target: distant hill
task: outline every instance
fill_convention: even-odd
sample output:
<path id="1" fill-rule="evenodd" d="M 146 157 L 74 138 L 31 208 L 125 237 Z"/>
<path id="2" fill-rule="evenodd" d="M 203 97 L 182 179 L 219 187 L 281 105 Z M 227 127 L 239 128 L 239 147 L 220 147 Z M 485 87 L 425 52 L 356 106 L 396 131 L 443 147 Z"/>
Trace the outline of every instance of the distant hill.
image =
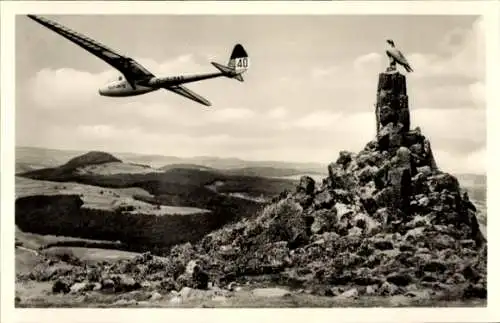
<path id="1" fill-rule="evenodd" d="M 176 205 L 181 204 L 189 204 L 186 206 L 200 206 L 197 202 L 204 201 L 206 196 L 213 196 L 212 184 L 216 182 L 223 184 L 217 186 L 217 193 L 226 194 L 240 193 L 253 198 L 270 198 L 280 193 L 285 189 L 294 189 L 296 181 L 287 179 L 273 178 L 257 174 L 263 169 L 250 169 L 221 170 L 194 164 L 176 164 L 164 166 L 160 169 L 151 168 L 147 166 L 123 162 L 111 154 L 103 152 L 90 152 L 73 158 L 60 166 L 31 170 L 16 175 L 36 180 L 62 182 L 75 182 L 83 184 L 112 188 L 139 187 L 144 189 L 154 195 L 161 195 L 163 199 Z M 285 174 L 278 170 L 269 168 L 263 168 L 268 175 Z M 204 203 L 200 203 L 205 207 Z"/>
<path id="2" fill-rule="evenodd" d="M 217 171 L 217 170 L 211 167 L 204 166 L 195 164 L 188 164 L 180 163 L 178 164 L 170 164 L 159 168 L 160 170 L 167 171 L 173 169 L 189 169 L 200 170 L 213 171 Z"/>
<path id="3" fill-rule="evenodd" d="M 197 170 L 214 171 L 228 175 L 290 178 L 296 179 L 303 175 L 319 175 L 313 177 L 320 178 L 324 173 L 326 177 L 327 166 L 319 163 L 295 163 L 275 161 L 247 161 L 236 158 L 224 158 L 201 156 L 202 157 L 183 158 L 171 156 L 153 155 L 145 155 L 130 153 L 111 153 L 111 155 L 125 163 L 134 163 L 155 167 L 162 171 L 180 168 Z M 34 170 L 62 165 L 72 158 L 82 155 L 86 152 L 28 147 L 16 147 L 16 173 L 22 173 Z M 471 198 L 486 203 L 486 174 L 454 174 L 459 180 L 462 187 L 468 191 Z"/>
<path id="4" fill-rule="evenodd" d="M 70 168 L 68 169 L 74 169 L 79 167 L 83 167 L 91 165 L 96 165 L 113 162 L 117 162 L 121 163 L 122 161 L 110 154 L 105 152 L 96 151 L 92 151 L 87 153 L 73 158 L 60 167 Z"/>
<path id="5" fill-rule="evenodd" d="M 226 174 L 250 176 L 276 177 L 286 177 L 303 175 L 307 173 L 302 169 L 292 168 L 282 168 L 267 166 L 255 166 L 253 167 L 247 167 L 224 170 L 225 175 Z M 326 171 L 318 171 L 310 170 L 307 172 L 308 176 L 313 174 L 318 175 L 325 174 L 326 176 Z"/>
<path id="6" fill-rule="evenodd" d="M 157 168 L 172 165 L 195 165 L 222 170 L 240 168 L 238 169 L 251 168 L 262 168 L 296 169 L 304 173 L 326 172 L 326 165 L 319 163 L 301 163 L 278 161 L 249 161 L 236 158 L 224 158 L 204 156 L 183 158 L 181 157 L 157 155 L 155 154 L 150 155 L 130 153 L 108 152 L 124 162 L 132 163 L 145 164 Z M 34 164 L 39 166 L 35 168 L 51 167 L 63 164 L 71 158 L 84 154 L 86 151 L 71 151 L 51 149 L 27 147 L 16 147 L 16 164 Z"/>
<path id="7" fill-rule="evenodd" d="M 16 173 L 38 169 L 58 166 L 63 164 L 72 158 L 80 155 L 84 152 L 78 151 L 62 150 L 31 147 L 16 147 L 15 153 L 16 167 Z"/>

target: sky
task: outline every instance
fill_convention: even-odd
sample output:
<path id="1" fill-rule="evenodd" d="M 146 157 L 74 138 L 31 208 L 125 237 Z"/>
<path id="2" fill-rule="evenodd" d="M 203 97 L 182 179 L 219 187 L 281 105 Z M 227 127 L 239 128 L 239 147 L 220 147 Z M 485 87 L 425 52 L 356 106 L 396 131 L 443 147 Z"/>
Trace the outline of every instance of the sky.
<path id="1" fill-rule="evenodd" d="M 236 157 L 249 160 L 268 160 L 328 163 L 337 159 L 340 150 L 359 151 L 376 136 L 374 107 L 378 75 L 389 64 L 385 54 L 385 39 L 391 38 L 405 55 L 416 72 L 407 75 L 407 81 L 412 128 L 419 127 L 430 141 L 439 167 L 449 172 L 484 173 L 486 169 L 485 38 L 482 18 L 475 16 L 387 16 L 365 15 L 273 16 L 89 15 L 46 16 L 121 53 L 132 57 L 158 77 L 215 71 L 210 61 L 227 64 L 232 47 L 237 43 L 242 43 L 249 55 L 250 65 L 243 82 L 222 78 L 187 84 L 188 88 L 207 98 L 214 105 L 205 107 L 168 91 L 159 91 L 135 97 L 113 98 L 98 96 L 98 88 L 119 76 L 118 72 L 102 61 L 60 36 L 24 16 L 16 17 L 16 145 L 78 150 L 101 150 L 113 152 L 130 152 L 184 157 L 201 156 Z"/>

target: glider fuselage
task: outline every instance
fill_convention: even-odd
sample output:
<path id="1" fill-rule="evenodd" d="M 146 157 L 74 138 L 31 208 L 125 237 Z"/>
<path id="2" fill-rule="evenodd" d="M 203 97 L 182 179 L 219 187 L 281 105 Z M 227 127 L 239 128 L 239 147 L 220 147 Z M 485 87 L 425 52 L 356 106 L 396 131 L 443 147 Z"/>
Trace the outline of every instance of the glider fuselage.
<path id="1" fill-rule="evenodd" d="M 120 79 L 108 83 L 100 88 L 98 92 L 101 96 L 112 97 L 127 97 L 140 95 L 152 92 L 158 90 L 159 88 L 152 87 L 135 84 L 135 88 L 125 79 Z"/>

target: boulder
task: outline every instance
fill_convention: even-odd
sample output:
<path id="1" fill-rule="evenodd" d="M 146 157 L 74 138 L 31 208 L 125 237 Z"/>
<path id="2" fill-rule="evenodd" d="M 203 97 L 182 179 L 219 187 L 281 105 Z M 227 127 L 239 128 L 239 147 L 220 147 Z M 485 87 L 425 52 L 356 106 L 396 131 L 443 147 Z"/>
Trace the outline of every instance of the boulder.
<path id="1" fill-rule="evenodd" d="M 311 226 L 311 232 L 314 234 L 318 234 L 329 231 L 338 221 L 337 217 L 337 213 L 335 208 L 331 209 L 324 209 L 313 212 L 312 216 L 314 220 Z"/>
<path id="2" fill-rule="evenodd" d="M 70 284 L 66 281 L 63 279 L 59 279 L 55 281 L 52 287 L 52 292 L 55 293 L 63 293 L 65 294 L 70 292 Z"/>
<path id="3" fill-rule="evenodd" d="M 341 165 L 344 169 L 347 168 L 347 167 L 352 160 L 352 155 L 350 152 L 346 151 L 341 151 L 339 154 L 339 156 L 336 162 L 337 165 Z"/>
<path id="4" fill-rule="evenodd" d="M 402 146 L 403 140 L 403 125 L 400 123 L 395 124 L 391 122 L 385 126 L 381 128 L 381 129 L 378 135 L 378 147 L 380 151 L 387 151 L 391 154 L 396 152 L 397 149 Z"/>
<path id="5" fill-rule="evenodd" d="M 302 176 L 300 179 L 299 185 L 297 187 L 297 192 L 301 192 L 306 194 L 307 195 L 311 195 L 314 193 L 315 187 L 315 180 L 308 176 Z"/>
<path id="6" fill-rule="evenodd" d="M 313 204 L 316 209 L 330 209 L 335 203 L 335 193 L 328 189 L 326 189 L 322 191 L 315 195 Z"/>
<path id="7" fill-rule="evenodd" d="M 432 176 L 428 177 L 429 183 L 429 187 L 431 192 L 441 192 L 446 189 L 450 192 L 454 192 L 458 193 L 459 191 L 459 183 L 456 177 L 446 173 L 441 173 L 443 174 L 439 174 Z"/>

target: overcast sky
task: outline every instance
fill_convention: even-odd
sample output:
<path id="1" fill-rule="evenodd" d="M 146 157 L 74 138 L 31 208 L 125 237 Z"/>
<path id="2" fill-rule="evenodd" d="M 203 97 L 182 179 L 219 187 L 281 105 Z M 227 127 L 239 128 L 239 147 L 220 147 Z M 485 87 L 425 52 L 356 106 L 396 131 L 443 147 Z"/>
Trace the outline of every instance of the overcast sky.
<path id="1" fill-rule="evenodd" d="M 111 98 L 98 96 L 98 88 L 119 75 L 110 66 L 67 40 L 24 16 L 18 16 L 16 23 L 16 90 L 16 145 L 67 149 L 115 151 L 184 156 L 206 155 L 259 160 L 305 161 L 326 163 L 337 158 L 339 150 L 358 151 L 375 136 L 374 106 L 378 74 L 388 65 L 384 52 L 386 38 L 391 38 L 406 55 L 415 71 L 407 77 L 409 92 L 412 129 L 418 125 L 430 140 L 439 166 L 449 172 L 484 172 L 486 156 L 486 114 L 484 94 L 484 28 L 481 20 L 471 16 L 157 16 L 47 16 L 124 54 L 132 57 L 156 75 L 163 76 L 215 71 L 209 61 L 226 63 L 234 43 L 243 43 L 252 61 L 243 83 L 223 78 L 186 85 L 210 100 L 214 106 L 208 108 L 167 91 L 159 91 L 137 97 Z"/>

